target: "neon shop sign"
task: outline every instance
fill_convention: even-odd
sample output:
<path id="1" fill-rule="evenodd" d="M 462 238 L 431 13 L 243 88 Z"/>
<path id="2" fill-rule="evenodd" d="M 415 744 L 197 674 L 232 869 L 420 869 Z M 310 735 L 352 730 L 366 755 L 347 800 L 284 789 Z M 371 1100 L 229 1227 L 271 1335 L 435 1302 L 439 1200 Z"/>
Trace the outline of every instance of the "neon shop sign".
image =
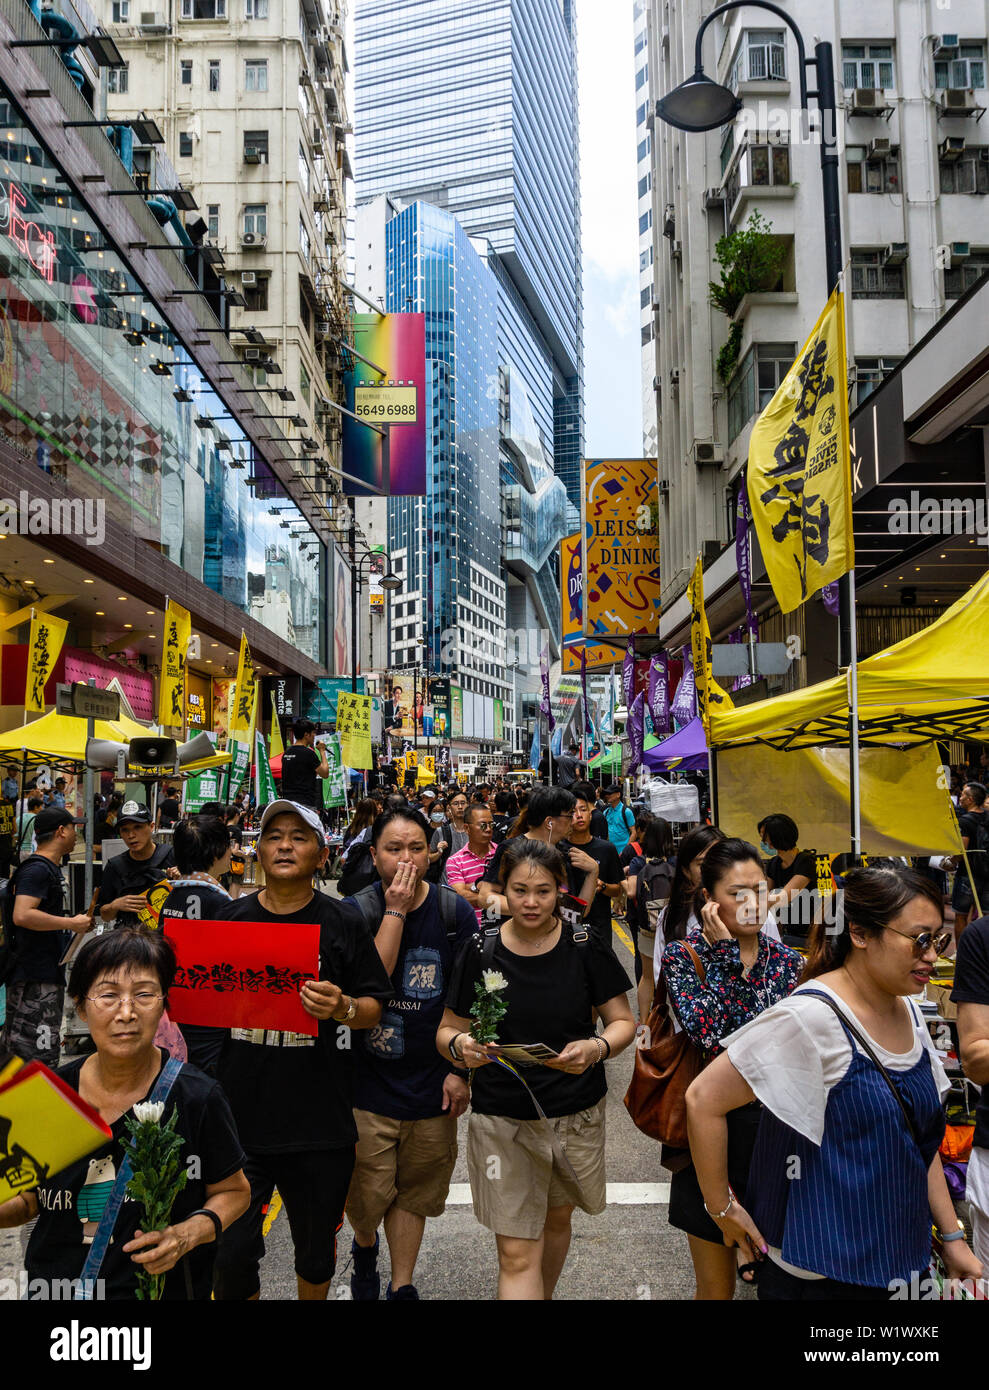
<path id="1" fill-rule="evenodd" d="M 22 210 L 28 207 L 28 198 L 16 183 L 10 182 L 8 188 L 8 215 L 7 234 L 21 252 L 49 284 L 54 283 L 56 258 L 55 236 L 51 230 L 44 230 L 34 221 L 22 216 Z"/>

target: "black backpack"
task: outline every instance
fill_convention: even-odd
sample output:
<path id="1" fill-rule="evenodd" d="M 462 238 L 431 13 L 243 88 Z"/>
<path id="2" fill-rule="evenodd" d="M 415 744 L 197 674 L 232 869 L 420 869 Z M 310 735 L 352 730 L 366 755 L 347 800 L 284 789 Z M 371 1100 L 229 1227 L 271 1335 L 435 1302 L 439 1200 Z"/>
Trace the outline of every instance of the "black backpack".
<path id="1" fill-rule="evenodd" d="M 977 816 L 970 813 L 970 817 L 976 827 L 974 841 L 968 846 L 972 876 L 978 886 L 982 888 L 989 884 L 989 813 L 983 812 Z"/>
<path id="2" fill-rule="evenodd" d="M 348 854 L 338 882 L 338 890 L 341 897 L 348 897 L 356 895 L 362 890 L 378 882 L 380 877 L 372 857 L 370 840 L 365 840 L 356 845 Z"/>
<path id="3" fill-rule="evenodd" d="M 639 872 L 637 879 L 636 901 L 639 914 L 639 924 L 641 929 L 654 934 L 658 929 L 660 916 L 667 906 L 670 894 L 675 867 L 665 860 L 648 860 Z"/>
<path id="4" fill-rule="evenodd" d="M 438 828 L 442 839 L 446 842 L 447 848 L 440 856 L 436 863 L 429 866 L 426 875 L 427 881 L 440 887 L 442 876 L 446 863 L 453 851 L 453 830 L 450 821 L 444 821 Z"/>
<path id="5" fill-rule="evenodd" d="M 373 937 L 380 926 L 382 916 L 381 903 L 376 883 L 353 895 L 353 899 Z M 458 896 L 453 890 L 443 885 L 436 885 L 439 897 L 438 902 L 441 921 L 447 936 L 448 943 L 453 947 L 457 934 L 456 907 Z"/>
<path id="6" fill-rule="evenodd" d="M 63 881 L 61 871 L 44 855 L 32 854 L 22 861 L 8 878 L 0 880 L 0 985 L 6 985 L 13 973 L 17 958 L 17 930 L 13 921 L 14 901 L 16 893 L 16 878 L 21 869 L 33 860 L 39 860 L 47 865 L 52 874 L 57 878 L 59 892 L 62 893 Z"/>

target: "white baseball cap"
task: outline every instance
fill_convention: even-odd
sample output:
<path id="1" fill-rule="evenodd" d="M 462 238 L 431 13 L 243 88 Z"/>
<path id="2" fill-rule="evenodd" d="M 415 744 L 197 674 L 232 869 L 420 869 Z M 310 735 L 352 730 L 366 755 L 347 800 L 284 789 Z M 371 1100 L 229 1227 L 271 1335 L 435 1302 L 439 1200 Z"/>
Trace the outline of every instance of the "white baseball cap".
<path id="1" fill-rule="evenodd" d="M 263 833 L 267 824 L 274 816 L 285 813 L 296 813 L 317 835 L 321 845 L 326 845 L 326 834 L 322 823 L 316 811 L 312 808 L 290 800 L 275 800 L 265 807 L 260 822 L 259 833 Z"/>

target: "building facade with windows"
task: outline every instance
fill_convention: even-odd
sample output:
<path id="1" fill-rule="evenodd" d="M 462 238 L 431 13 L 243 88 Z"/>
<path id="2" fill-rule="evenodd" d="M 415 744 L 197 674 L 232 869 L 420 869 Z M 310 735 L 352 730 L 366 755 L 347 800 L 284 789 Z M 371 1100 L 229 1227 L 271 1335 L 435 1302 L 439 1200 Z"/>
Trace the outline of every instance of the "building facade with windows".
<path id="1" fill-rule="evenodd" d="M 342 401 L 342 342 L 348 335 L 349 305 L 340 286 L 345 269 L 347 182 L 352 176 L 346 142 L 349 131 L 345 94 L 344 8 L 337 0 L 186 0 L 100 0 L 104 20 L 128 65 L 112 79 L 106 100 L 110 114 L 121 118 L 143 111 L 157 120 L 179 181 L 196 196 L 208 240 L 223 253 L 228 285 L 242 293 L 244 305 L 230 309 L 232 358 L 239 358 L 277 406 L 298 452 L 296 467 L 326 504 L 336 489 L 329 466 L 340 467 L 340 415 L 329 406 Z M 270 359 L 278 368 L 269 372 L 263 364 Z"/>
<path id="2" fill-rule="evenodd" d="M 658 428 L 655 371 L 654 257 L 652 191 L 652 155 L 653 123 L 648 119 L 650 110 L 648 55 L 648 0 L 634 0 L 633 18 L 636 103 L 636 167 L 638 206 L 640 322 L 641 338 L 641 370 L 642 448 L 644 457 L 656 456 L 658 449 Z"/>
<path id="3" fill-rule="evenodd" d="M 652 369 L 660 431 L 661 538 L 666 602 L 682 593 L 698 552 L 710 563 L 734 537 L 734 505 L 753 423 L 779 385 L 826 300 L 819 142 L 799 119 L 799 80 L 795 39 L 786 26 L 766 26 L 766 16 L 740 9 L 709 26 L 704 42 L 704 72 L 735 89 L 745 106 L 734 123 L 719 131 L 687 135 L 655 116 L 655 101 L 694 72 L 694 38 L 706 11 L 698 1 L 647 0 L 645 60 L 649 70 L 647 118 L 651 143 L 652 219 L 656 230 L 652 290 L 655 308 Z M 934 3 L 911 6 L 840 1 L 825 13 L 805 0 L 787 7 L 812 53 L 814 40 L 827 38 L 834 45 L 851 408 L 861 404 L 989 267 L 989 135 L 982 117 L 989 106 L 986 53 L 989 10 L 984 0 L 959 0 L 946 10 Z M 754 211 L 767 221 L 780 254 L 773 273 L 724 312 L 708 303 L 708 282 L 721 279 L 714 253 L 718 238 L 742 229 Z"/>

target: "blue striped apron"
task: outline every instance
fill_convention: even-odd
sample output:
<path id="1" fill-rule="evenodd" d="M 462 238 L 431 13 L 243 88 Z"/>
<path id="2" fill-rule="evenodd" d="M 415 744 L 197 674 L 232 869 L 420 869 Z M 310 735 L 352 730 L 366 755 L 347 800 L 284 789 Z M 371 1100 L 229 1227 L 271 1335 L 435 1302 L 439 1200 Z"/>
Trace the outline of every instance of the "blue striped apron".
<path id="1" fill-rule="evenodd" d="M 914 1120 L 920 1147 L 909 1133 L 903 1114 L 876 1065 L 860 1052 L 848 1028 L 841 1023 L 853 1052 L 849 1069 L 828 1095 L 823 1139 L 820 1148 L 764 1109 L 754 1150 L 745 1204 L 767 1242 L 781 1251 L 783 1259 L 794 1266 L 840 1281 L 871 1287 L 887 1287 L 893 1279 L 908 1279 L 915 1270 L 922 1277 L 930 1264 L 931 1234 L 927 1172 L 944 1135 L 945 1118 L 926 1045 L 913 1068 L 889 1073 Z M 924 1026 L 912 1010 L 917 1030 Z M 801 994 L 821 994 L 818 990 L 801 990 Z"/>

